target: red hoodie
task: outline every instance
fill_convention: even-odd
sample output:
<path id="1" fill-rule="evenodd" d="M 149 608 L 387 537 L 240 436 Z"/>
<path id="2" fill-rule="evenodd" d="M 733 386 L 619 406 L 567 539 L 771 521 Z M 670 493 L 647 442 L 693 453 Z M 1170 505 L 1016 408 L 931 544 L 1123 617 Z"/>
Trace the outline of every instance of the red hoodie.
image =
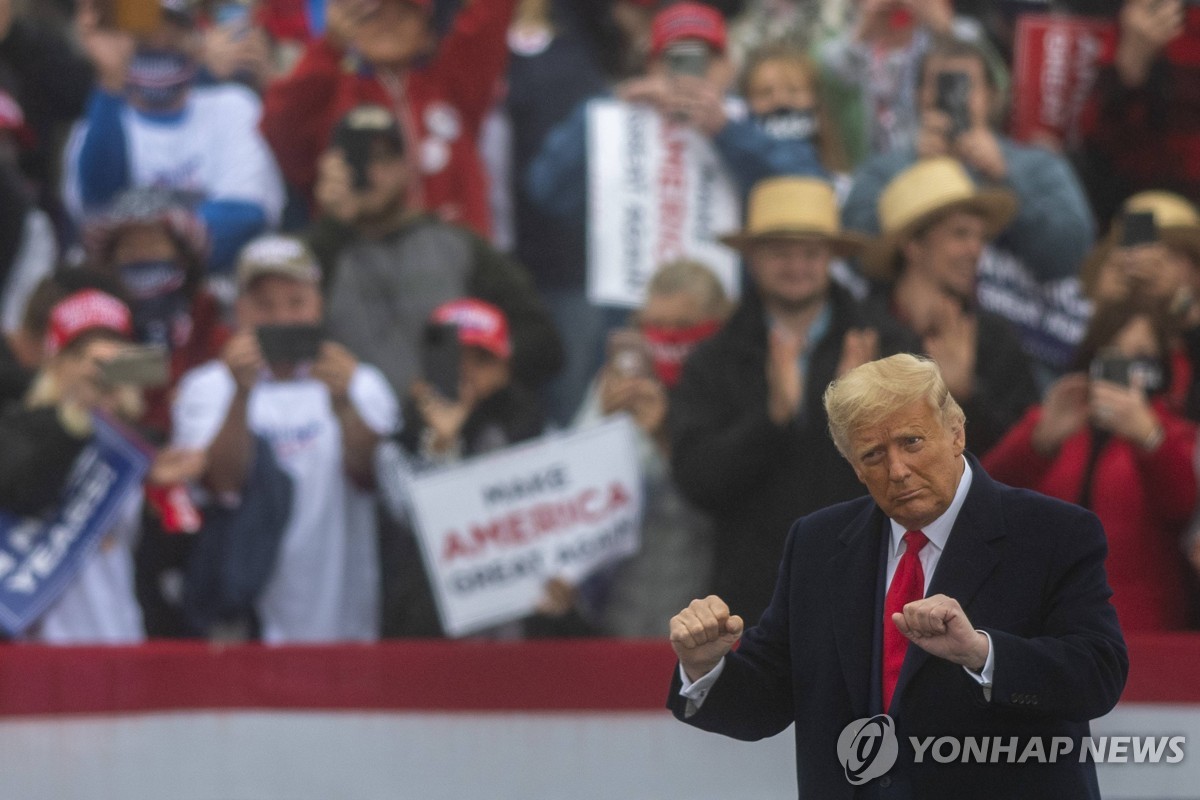
<path id="1" fill-rule="evenodd" d="M 507 68 L 508 54 L 506 34 L 517 0 L 475 0 L 465 5 L 429 64 L 395 72 L 376 71 L 321 38 L 311 44 L 290 75 L 272 84 L 265 93 L 262 129 L 289 184 L 311 196 L 319 155 L 328 147 L 335 124 L 350 108 L 363 103 L 377 103 L 393 109 L 406 136 L 410 158 L 421 176 L 415 202 L 449 222 L 461 222 L 487 238 L 491 231 L 487 176 L 477 145 L 479 129 L 495 102 L 499 82 Z"/>
<path id="2" fill-rule="evenodd" d="M 1120 624 L 1124 631 L 1160 631 L 1185 628 L 1187 566 L 1178 542 L 1195 502 L 1196 486 L 1192 458 L 1196 440 L 1196 425 L 1170 412 L 1165 402 L 1154 402 L 1154 410 L 1164 428 L 1165 439 L 1152 453 L 1145 453 L 1139 446 L 1114 436 L 1103 446 L 1092 476 L 1091 506 L 1105 528 L 1109 551 L 1105 566 Z M 1043 410 L 1035 405 L 981 461 L 989 476 L 1004 483 L 1033 489 L 1071 503 L 1080 500 L 1086 463 L 1093 436 L 1086 426 L 1066 440 L 1055 457 L 1046 460 L 1031 447 L 1032 435 Z"/>

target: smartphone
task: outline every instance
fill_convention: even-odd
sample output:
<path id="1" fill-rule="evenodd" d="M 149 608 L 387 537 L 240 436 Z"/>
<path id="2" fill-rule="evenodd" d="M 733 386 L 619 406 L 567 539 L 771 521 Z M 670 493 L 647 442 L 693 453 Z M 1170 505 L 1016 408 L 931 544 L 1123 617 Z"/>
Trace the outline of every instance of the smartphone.
<path id="1" fill-rule="evenodd" d="M 162 16 L 161 0 L 96 0 L 95 5 L 99 18 L 99 27 L 119 30 L 139 36 L 152 34 L 159 26 Z"/>
<path id="2" fill-rule="evenodd" d="M 459 382 L 460 346 L 458 326 L 452 323 L 429 323 L 425 328 L 422 344 L 422 371 L 424 379 L 445 399 L 453 402 L 459 399 Z"/>
<path id="3" fill-rule="evenodd" d="M 710 58 L 708 47 L 704 43 L 695 41 L 681 41 L 668 46 L 664 54 L 665 62 L 669 73 L 673 75 L 681 75 L 703 77 L 707 74 Z"/>
<path id="4" fill-rule="evenodd" d="M 1159 235 L 1156 220 L 1152 211 L 1137 211 L 1135 212 L 1126 212 L 1122 217 L 1120 247 L 1134 247 L 1159 241 Z"/>
<path id="5" fill-rule="evenodd" d="M 639 331 L 629 328 L 613 330 L 609 335 L 607 346 L 607 362 L 610 369 L 619 376 L 628 378 L 649 377 L 654 375 L 653 361 L 646 340 Z"/>
<path id="6" fill-rule="evenodd" d="M 297 324 L 295 325 L 266 325 L 257 327 L 257 337 L 264 359 L 271 365 L 290 365 L 313 362 L 317 359 L 321 344 L 325 338 L 324 326 L 313 324 Z"/>
<path id="7" fill-rule="evenodd" d="M 1143 358 L 1132 358 L 1113 352 L 1101 352 L 1090 363 L 1089 374 L 1093 380 L 1101 380 L 1124 386 L 1132 386 L 1136 380 L 1145 392 L 1154 392 L 1162 387 L 1164 377 L 1160 366 L 1151 359 Z"/>
<path id="8" fill-rule="evenodd" d="M 100 376 L 102 381 L 109 386 L 127 385 L 143 388 L 154 388 L 166 385 L 169 381 L 169 363 L 165 348 L 152 345 L 130 345 L 123 348 L 111 359 L 100 364 Z"/>
<path id="9" fill-rule="evenodd" d="M 943 71 L 936 75 L 936 108 L 949 116 L 951 121 L 949 136 L 952 140 L 971 128 L 969 101 L 972 87 L 970 74 L 960 71 Z"/>

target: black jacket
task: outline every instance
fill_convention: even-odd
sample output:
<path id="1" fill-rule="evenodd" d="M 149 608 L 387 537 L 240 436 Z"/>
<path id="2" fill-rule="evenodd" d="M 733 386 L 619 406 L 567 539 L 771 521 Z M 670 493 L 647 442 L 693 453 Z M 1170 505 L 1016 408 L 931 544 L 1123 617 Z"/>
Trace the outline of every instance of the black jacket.
<path id="1" fill-rule="evenodd" d="M 1089 722 L 1113 709 L 1125 684 L 1129 663 L 1105 574 L 1106 542 L 1097 517 L 1074 505 L 996 483 L 969 454 L 973 480 L 927 591 L 958 599 L 971 624 L 989 634 L 995 653 L 991 700 L 963 668 L 910 645 L 889 710 L 898 746 L 896 762 L 886 774 L 855 789 L 839 756 L 839 735 L 848 724 L 881 713 L 881 636 L 887 519 L 872 499 L 864 498 L 827 509 L 798 521 L 789 536 L 774 599 L 758 627 L 748 630 L 696 714 L 688 718 L 676 668 L 667 704 L 679 718 L 697 727 L 748 741 L 775 735 L 794 723 L 800 798 L 826 800 L 931 800 L 1099 797 L 1094 764 L 1078 757 Z M 941 737 L 992 737 L 996 744 L 1019 740 L 1015 756 L 1000 756 L 1000 763 L 941 763 L 928 755 L 918 764 L 910 738 L 920 741 Z M 1073 750 L 1053 764 L 1004 762 L 1021 754 L 1035 736 L 1050 754 L 1052 737 L 1070 737 Z"/>
<path id="2" fill-rule="evenodd" d="M 688 361 L 672 399 L 669 422 L 673 473 L 678 486 L 695 505 L 712 513 L 716 521 L 714 591 L 751 625 L 767 606 L 787 531 L 797 517 L 833 503 L 863 495 L 865 489 L 831 442 L 822 401 L 823 391 L 836 375 L 846 331 L 856 328 L 875 328 L 880 334 L 880 356 L 914 350 L 919 344 L 886 315 L 868 313 L 840 288 L 831 288 L 831 326 L 814 351 L 806 378 L 804 404 L 800 416 L 785 426 L 777 426 L 768 418 L 766 371 L 767 326 L 763 306 L 753 293 L 748 294 L 723 331 L 698 347 Z"/>
<path id="3" fill-rule="evenodd" d="M 13 404 L 0 418 L 0 508 L 21 515 L 34 515 L 44 510 L 57 500 L 75 461 L 90 437 L 79 438 L 67 431 L 60 421 L 56 407 L 29 409 Z"/>

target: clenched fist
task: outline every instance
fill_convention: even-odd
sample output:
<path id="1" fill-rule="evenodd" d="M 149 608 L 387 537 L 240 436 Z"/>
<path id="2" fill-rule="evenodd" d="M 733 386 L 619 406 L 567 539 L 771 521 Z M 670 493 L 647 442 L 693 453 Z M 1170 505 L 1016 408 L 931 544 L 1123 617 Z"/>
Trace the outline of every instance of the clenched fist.
<path id="1" fill-rule="evenodd" d="M 730 614 L 728 606 L 717 596 L 711 595 L 705 598 L 693 600 L 688 606 L 670 620 L 670 641 L 688 678 L 693 682 L 711 671 L 732 648 L 742 635 L 744 624 L 740 616 Z"/>

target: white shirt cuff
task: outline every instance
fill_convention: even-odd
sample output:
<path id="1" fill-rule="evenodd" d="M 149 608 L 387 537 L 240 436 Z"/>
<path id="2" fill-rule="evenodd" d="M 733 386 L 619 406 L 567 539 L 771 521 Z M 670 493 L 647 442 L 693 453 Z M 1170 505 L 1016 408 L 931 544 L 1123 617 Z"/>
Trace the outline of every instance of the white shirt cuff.
<path id="1" fill-rule="evenodd" d="M 689 679 L 682 665 L 679 666 L 679 673 L 683 684 L 679 694 L 688 700 L 684 716 L 690 716 L 700 709 L 711 688 L 722 673 L 726 660 L 722 658 L 714 668 L 694 682 Z"/>
<path id="2" fill-rule="evenodd" d="M 994 647 L 990 635 L 985 631 L 977 631 L 987 637 L 988 643 L 988 653 L 983 666 L 978 673 L 965 667 L 964 668 L 968 675 L 976 681 L 982 688 L 986 700 L 990 701 L 992 689 L 994 672 Z"/>

